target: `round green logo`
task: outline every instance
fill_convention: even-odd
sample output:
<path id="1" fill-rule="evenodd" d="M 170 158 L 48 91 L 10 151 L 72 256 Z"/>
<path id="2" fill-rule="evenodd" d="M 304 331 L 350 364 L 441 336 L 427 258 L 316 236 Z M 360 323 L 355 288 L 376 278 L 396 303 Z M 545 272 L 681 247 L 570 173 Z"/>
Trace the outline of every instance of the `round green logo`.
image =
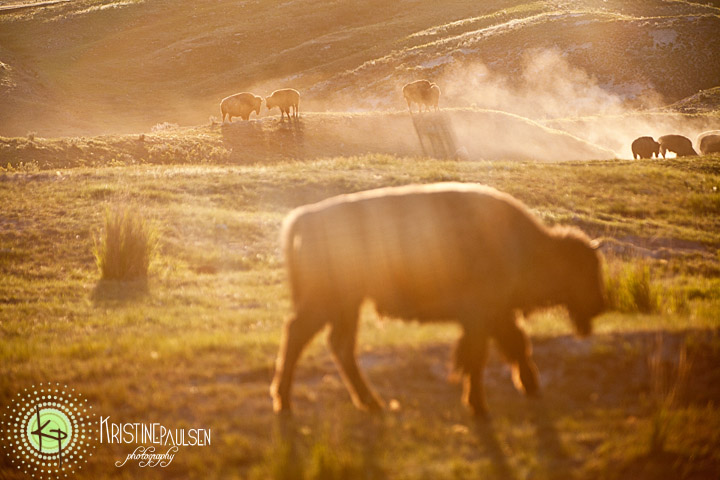
<path id="1" fill-rule="evenodd" d="M 36 405 L 36 414 L 31 416 L 26 428 L 26 432 L 31 446 L 41 453 L 49 454 L 60 453 L 67 448 L 71 441 L 72 437 L 72 426 L 68 417 L 61 410 L 54 408 L 42 408 Z"/>

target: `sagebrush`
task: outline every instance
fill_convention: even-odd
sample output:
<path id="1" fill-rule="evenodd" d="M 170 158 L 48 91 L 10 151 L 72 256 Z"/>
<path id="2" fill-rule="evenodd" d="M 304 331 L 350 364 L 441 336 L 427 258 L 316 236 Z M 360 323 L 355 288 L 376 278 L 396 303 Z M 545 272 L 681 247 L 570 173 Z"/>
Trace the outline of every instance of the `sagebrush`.
<path id="1" fill-rule="evenodd" d="M 103 280 L 127 280 L 147 277 L 150 264 L 155 253 L 158 241 L 157 229 L 140 213 L 137 207 L 118 206 L 106 208 L 104 218 L 104 229 L 99 239 L 96 239 L 94 255 Z"/>

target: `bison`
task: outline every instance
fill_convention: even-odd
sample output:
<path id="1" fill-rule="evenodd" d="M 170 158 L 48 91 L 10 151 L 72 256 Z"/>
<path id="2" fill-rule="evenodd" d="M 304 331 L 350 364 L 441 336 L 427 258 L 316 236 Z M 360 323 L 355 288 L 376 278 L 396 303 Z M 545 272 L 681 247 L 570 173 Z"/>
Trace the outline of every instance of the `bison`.
<path id="1" fill-rule="evenodd" d="M 649 159 L 654 156 L 659 159 L 660 151 L 660 144 L 651 137 L 647 136 L 637 138 L 633 141 L 631 147 L 634 159 L 638 158 Z"/>
<path id="2" fill-rule="evenodd" d="M 660 145 L 660 152 L 664 159 L 667 151 L 676 153 L 678 157 L 685 156 L 696 156 L 697 152 L 693 148 L 691 140 L 685 136 L 679 135 L 664 135 L 659 138 L 658 142 Z"/>
<path id="3" fill-rule="evenodd" d="M 455 352 L 456 371 L 464 377 L 464 401 L 478 417 L 487 413 L 482 380 L 489 338 L 493 337 L 513 368 L 513 379 L 518 389 L 531 396 L 538 391 L 538 376 L 528 337 L 518 323 L 517 313 L 556 304 L 565 305 L 579 335 L 590 334 L 592 318 L 604 310 L 604 286 L 598 246 L 576 228 L 543 226 L 517 199 L 489 187 L 455 182 L 419 186 L 391 187 L 335 197 L 294 209 L 283 221 L 282 240 L 294 312 L 286 322 L 271 389 L 275 412 L 289 412 L 293 373 L 303 348 L 324 326 L 329 325 L 329 345 L 352 398 L 358 409 L 381 410 L 383 404 L 367 384 L 359 370 L 355 356 L 359 309 L 364 300 L 372 300 L 378 313 L 408 320 L 459 322 L 463 330 Z"/>
<path id="4" fill-rule="evenodd" d="M 702 155 L 706 155 L 712 153 L 720 153 L 720 131 L 716 130 L 701 133 L 698 137 L 696 142 L 699 150 Z"/>
<path id="5" fill-rule="evenodd" d="M 403 95 L 408 105 L 410 113 L 412 113 L 411 103 L 417 103 L 419 108 L 419 112 L 422 112 L 423 105 L 430 112 L 430 107 L 434 107 L 435 110 L 438 110 L 438 105 L 440 93 L 440 89 L 437 85 L 426 80 L 418 80 L 407 84 L 402 89 Z"/>
<path id="6" fill-rule="evenodd" d="M 244 120 L 248 120 L 251 113 L 255 111 L 258 116 L 260 113 L 262 101 L 262 97 L 253 94 L 248 92 L 243 92 L 224 98 L 221 102 L 222 121 L 224 122 L 226 115 L 231 123 L 234 116 L 239 116 Z"/>
<path id="7" fill-rule="evenodd" d="M 291 109 L 294 109 L 294 117 L 298 118 L 298 111 L 300 95 L 298 91 L 290 88 L 275 90 L 272 94 L 265 99 L 268 110 L 270 110 L 275 107 L 279 107 L 281 114 L 281 120 L 285 119 L 283 114 L 287 114 L 289 120 Z"/>

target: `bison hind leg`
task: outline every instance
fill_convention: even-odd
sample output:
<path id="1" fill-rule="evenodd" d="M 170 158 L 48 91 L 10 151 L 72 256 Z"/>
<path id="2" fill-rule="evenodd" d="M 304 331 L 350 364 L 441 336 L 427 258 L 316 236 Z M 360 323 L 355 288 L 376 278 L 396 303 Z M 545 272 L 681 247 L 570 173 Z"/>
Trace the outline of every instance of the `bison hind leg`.
<path id="1" fill-rule="evenodd" d="M 538 394 L 539 390 L 538 371 L 532 359 L 532 350 L 530 342 L 526 334 L 517 324 L 515 318 L 510 319 L 503 319 L 496 324 L 493 334 L 501 351 L 507 359 L 512 364 L 513 376 L 513 381 L 517 389 L 529 396 L 534 396 Z"/>
<path id="2" fill-rule="evenodd" d="M 519 362 L 512 365 L 512 376 L 513 382 L 517 390 L 523 392 L 529 396 L 537 396 L 539 393 L 538 372 L 534 362 L 531 360 L 527 362 Z"/>
<path id="3" fill-rule="evenodd" d="M 463 376 L 463 403 L 467 405 L 476 417 L 486 417 L 488 412 L 483 381 L 484 368 L 487 361 L 488 347 L 487 335 L 479 329 L 466 326 L 456 348 L 454 356 L 455 374 Z"/>
<path id="4" fill-rule="evenodd" d="M 299 312 L 286 323 L 281 345 L 276 362 L 276 371 L 271 385 L 270 392 L 273 402 L 274 412 L 289 412 L 291 408 L 290 403 L 290 395 L 294 370 L 298 360 L 306 345 L 326 323 L 323 316 L 309 312 Z"/>

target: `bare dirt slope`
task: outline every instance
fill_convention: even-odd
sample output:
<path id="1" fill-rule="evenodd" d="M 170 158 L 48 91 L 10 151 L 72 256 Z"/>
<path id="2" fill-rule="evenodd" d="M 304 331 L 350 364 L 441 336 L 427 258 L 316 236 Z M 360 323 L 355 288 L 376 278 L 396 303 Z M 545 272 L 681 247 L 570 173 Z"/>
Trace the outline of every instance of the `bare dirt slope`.
<path id="1" fill-rule="evenodd" d="M 534 119 L 612 110 L 630 103 L 637 106 L 668 104 L 717 85 L 720 74 L 720 7 L 702 3 L 653 0 L 645 2 L 582 0 L 525 3 L 509 0 L 445 2 L 441 8 L 431 0 L 322 2 L 307 0 L 282 1 L 80 0 L 0 11 L 0 135 L 13 136 L 33 131 L 43 135 L 67 135 L 140 132 L 160 122 L 194 125 L 205 123 L 210 115 L 218 115 L 218 101 L 226 95 L 249 89 L 265 96 L 277 87 L 294 86 L 303 92 L 301 110 L 364 110 L 405 108 L 398 88 L 410 78 L 429 77 L 441 83 L 443 106 L 499 109 Z M 562 105 L 573 104 L 573 111 L 557 110 Z M 33 2 L 3 2 L 9 7 Z M 552 99 L 538 105 L 537 97 Z"/>

